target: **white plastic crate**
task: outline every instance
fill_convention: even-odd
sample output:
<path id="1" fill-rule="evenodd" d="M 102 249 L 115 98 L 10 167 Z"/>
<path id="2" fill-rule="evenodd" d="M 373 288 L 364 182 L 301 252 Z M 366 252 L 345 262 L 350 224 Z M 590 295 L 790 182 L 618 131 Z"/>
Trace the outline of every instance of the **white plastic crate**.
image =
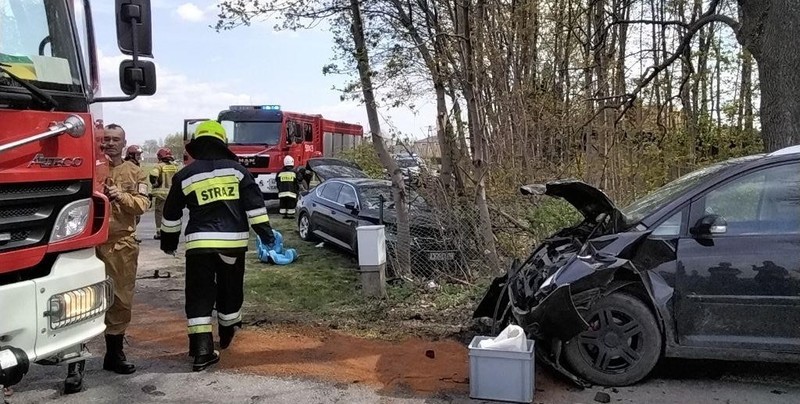
<path id="1" fill-rule="evenodd" d="M 534 378 L 535 374 L 534 351 L 534 340 L 526 340 L 527 348 L 524 352 L 489 349 L 479 347 L 480 341 L 493 338 L 484 336 L 475 336 L 469 346 L 470 372 L 470 397 L 476 399 L 491 400 L 524 403 L 531 403 L 534 398 Z"/>

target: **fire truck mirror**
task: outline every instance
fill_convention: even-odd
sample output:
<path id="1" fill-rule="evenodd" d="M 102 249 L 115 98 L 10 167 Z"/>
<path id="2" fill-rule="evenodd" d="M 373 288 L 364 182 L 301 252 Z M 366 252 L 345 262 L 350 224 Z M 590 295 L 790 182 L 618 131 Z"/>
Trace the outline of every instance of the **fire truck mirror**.
<path id="1" fill-rule="evenodd" d="M 152 57 L 152 25 L 150 0 L 115 0 L 116 6 L 116 25 L 118 45 L 120 50 L 123 54 L 147 57 Z"/>
<path id="2" fill-rule="evenodd" d="M 124 60 L 120 65 L 119 71 L 120 79 L 120 86 L 123 92 L 127 95 L 131 95 L 135 94 L 140 95 L 147 96 L 155 94 L 156 90 L 156 74 L 154 62 L 141 60 L 135 62 L 132 60 Z"/>

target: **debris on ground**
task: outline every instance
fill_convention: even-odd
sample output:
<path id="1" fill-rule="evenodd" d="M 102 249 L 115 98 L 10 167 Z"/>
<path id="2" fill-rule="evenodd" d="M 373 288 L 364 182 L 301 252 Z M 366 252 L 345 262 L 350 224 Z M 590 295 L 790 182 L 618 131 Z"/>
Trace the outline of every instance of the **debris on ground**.
<path id="1" fill-rule="evenodd" d="M 611 399 L 610 395 L 607 393 L 601 392 L 597 392 L 595 396 L 594 401 L 602 403 L 610 403 Z"/>
<path id="2" fill-rule="evenodd" d="M 434 359 L 435 357 L 435 351 L 433 350 L 427 350 L 426 353 L 425 353 L 428 358 Z"/>
<path id="3" fill-rule="evenodd" d="M 323 248 L 325 244 L 324 242 L 320 242 L 320 243 L 316 245 L 316 248 Z"/>
<path id="4" fill-rule="evenodd" d="M 774 394 L 779 395 L 784 394 L 787 392 L 780 390 L 772 390 L 771 393 Z"/>

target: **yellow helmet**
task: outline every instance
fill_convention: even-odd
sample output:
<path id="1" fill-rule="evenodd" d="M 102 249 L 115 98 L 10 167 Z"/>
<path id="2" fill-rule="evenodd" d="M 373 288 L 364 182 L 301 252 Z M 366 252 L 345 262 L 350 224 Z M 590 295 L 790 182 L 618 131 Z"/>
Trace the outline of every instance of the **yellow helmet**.
<path id="1" fill-rule="evenodd" d="M 195 132 L 193 138 L 197 139 L 204 136 L 208 136 L 216 138 L 220 140 L 224 143 L 227 143 L 227 139 L 226 132 L 223 126 L 218 122 L 214 120 L 208 120 L 201 123 L 196 127 Z"/>

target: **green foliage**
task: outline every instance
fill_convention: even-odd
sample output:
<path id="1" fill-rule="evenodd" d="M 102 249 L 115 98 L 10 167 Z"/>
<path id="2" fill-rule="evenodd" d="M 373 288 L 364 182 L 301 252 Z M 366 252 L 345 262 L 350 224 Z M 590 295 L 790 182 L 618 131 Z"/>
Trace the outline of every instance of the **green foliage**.
<path id="1" fill-rule="evenodd" d="M 535 234 L 535 237 L 540 240 L 549 236 L 564 227 L 575 225 L 582 220 L 582 216 L 573 206 L 561 199 L 557 199 L 550 197 L 543 197 L 541 202 L 530 208 L 527 213 L 526 218 Z"/>
<path id="2" fill-rule="evenodd" d="M 182 133 L 174 133 L 167 136 L 164 141 L 164 147 L 170 148 L 175 158 L 178 162 L 182 161 L 183 157 L 184 149 L 184 142 Z"/>
<path id="3" fill-rule="evenodd" d="M 342 151 L 335 157 L 358 164 L 371 178 L 384 179 L 384 169 L 377 155 L 371 142 L 364 142 L 354 148 Z"/>

